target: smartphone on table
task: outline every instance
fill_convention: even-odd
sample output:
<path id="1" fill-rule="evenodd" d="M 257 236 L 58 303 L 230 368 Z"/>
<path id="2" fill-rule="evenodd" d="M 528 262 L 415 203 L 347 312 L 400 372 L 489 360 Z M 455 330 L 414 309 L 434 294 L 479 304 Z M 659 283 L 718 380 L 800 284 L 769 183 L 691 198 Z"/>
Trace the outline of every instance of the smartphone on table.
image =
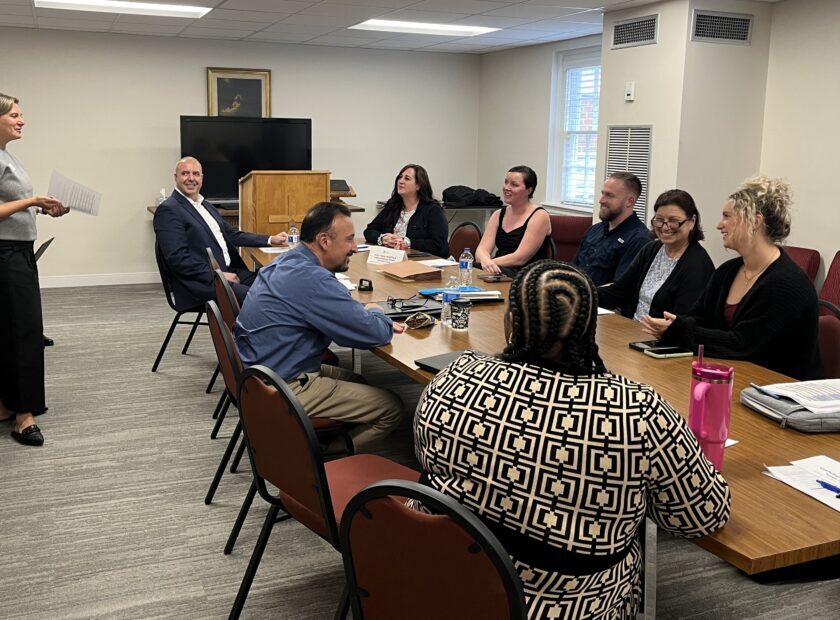
<path id="1" fill-rule="evenodd" d="M 660 346 L 658 340 L 650 340 L 646 341 L 640 341 L 630 342 L 629 345 L 630 348 L 635 350 L 642 351 L 655 347 Z"/>
<path id="2" fill-rule="evenodd" d="M 643 351 L 648 356 L 660 359 L 683 357 L 689 357 L 693 356 L 693 352 L 691 350 L 679 347 L 671 346 L 654 346 L 648 348 Z"/>
<path id="3" fill-rule="evenodd" d="M 481 274 L 477 277 L 486 282 L 503 282 L 512 281 L 512 278 L 506 275 L 500 273 L 498 274 Z"/>

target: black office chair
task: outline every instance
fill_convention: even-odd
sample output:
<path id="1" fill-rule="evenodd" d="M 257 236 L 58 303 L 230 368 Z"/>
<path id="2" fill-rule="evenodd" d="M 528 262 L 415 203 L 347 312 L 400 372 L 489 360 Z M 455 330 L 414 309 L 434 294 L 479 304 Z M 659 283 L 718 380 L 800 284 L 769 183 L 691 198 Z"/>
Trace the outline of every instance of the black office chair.
<path id="1" fill-rule="evenodd" d="M 152 372 L 156 372 L 167 347 L 177 325 L 191 325 L 191 329 L 181 352 L 183 354 L 187 353 L 193 337 L 198 326 L 208 324 L 201 320 L 204 314 L 204 306 L 200 305 L 183 311 L 178 310 L 175 304 L 172 284 L 173 276 L 166 262 L 158 243 L 155 242 L 155 255 L 158 269 L 168 305 L 176 313 L 169 328 L 152 368 Z M 196 313 L 195 321 L 181 320 L 182 315 Z"/>

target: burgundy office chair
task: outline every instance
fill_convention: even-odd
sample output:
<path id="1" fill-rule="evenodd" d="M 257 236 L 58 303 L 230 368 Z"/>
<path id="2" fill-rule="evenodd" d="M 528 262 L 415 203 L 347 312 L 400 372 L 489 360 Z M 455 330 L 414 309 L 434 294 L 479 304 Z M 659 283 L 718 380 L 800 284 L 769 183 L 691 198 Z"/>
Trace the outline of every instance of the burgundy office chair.
<path id="1" fill-rule="evenodd" d="M 527 620 L 527 613 L 521 581 L 506 550 L 487 527 L 474 514 L 454 500 L 427 486 L 399 480 L 386 480 L 368 486 L 351 499 L 344 512 L 340 530 L 340 540 L 351 607 L 354 620 L 406 620 L 479 618 L 483 620 Z M 433 514 L 413 510 L 406 505 L 405 498 L 417 500 Z"/>
<path id="2" fill-rule="evenodd" d="M 549 215 L 550 219 L 552 231 L 551 235 L 555 245 L 555 259 L 568 262 L 572 260 L 576 254 L 583 237 L 586 232 L 592 225 L 592 219 L 588 217 L 557 215 Z"/>
<path id="3" fill-rule="evenodd" d="M 822 300 L 820 302 L 821 310 L 829 313 L 819 316 L 819 345 L 821 360 L 825 377 L 829 379 L 840 379 L 840 308 L 829 302 Z"/>
<path id="4" fill-rule="evenodd" d="M 816 277 L 820 262 L 820 255 L 818 251 L 812 249 L 794 246 L 783 246 L 784 251 L 786 251 L 789 256 L 806 274 L 813 283 Z"/>
<path id="5" fill-rule="evenodd" d="M 840 250 L 835 255 L 830 266 L 827 271 L 825 280 L 819 295 L 819 299 L 830 303 L 837 307 L 840 307 Z M 830 308 L 825 307 L 821 307 L 820 314 L 831 314 Z"/>
<path id="6" fill-rule="evenodd" d="M 295 395 L 274 372 L 262 365 L 245 369 L 241 377 L 238 399 L 241 420 L 257 491 L 270 507 L 229 617 L 234 620 L 240 615 L 275 523 L 292 517 L 338 549 L 338 528 L 348 501 L 360 490 L 375 481 L 392 478 L 417 482 L 419 473 L 385 458 L 371 454 L 355 455 L 324 462 L 312 424 Z M 347 609 L 347 596 L 345 590 L 340 609 Z M 276 494 L 269 489 L 269 484 L 277 490 Z"/>
<path id="7" fill-rule="evenodd" d="M 480 243 L 482 234 L 480 229 L 475 223 L 467 221 L 457 226 L 450 236 L 449 243 L 450 256 L 458 260 L 465 247 L 469 247 L 474 255 L 479 243 Z"/>

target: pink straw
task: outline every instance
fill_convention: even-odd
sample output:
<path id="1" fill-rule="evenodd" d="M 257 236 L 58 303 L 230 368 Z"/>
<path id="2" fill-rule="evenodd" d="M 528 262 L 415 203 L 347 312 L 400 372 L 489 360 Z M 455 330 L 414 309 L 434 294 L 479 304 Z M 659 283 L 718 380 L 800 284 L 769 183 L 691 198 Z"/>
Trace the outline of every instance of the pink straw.
<path id="1" fill-rule="evenodd" d="M 704 346 L 705 345 L 701 344 L 698 347 L 698 358 L 699 366 L 703 368 L 704 352 Z"/>

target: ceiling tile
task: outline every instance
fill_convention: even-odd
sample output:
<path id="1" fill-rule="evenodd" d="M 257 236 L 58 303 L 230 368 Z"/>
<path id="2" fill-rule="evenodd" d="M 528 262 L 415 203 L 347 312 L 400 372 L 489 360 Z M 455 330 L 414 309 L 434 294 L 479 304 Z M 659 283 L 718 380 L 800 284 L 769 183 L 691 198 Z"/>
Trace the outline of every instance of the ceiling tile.
<path id="1" fill-rule="evenodd" d="M 515 4 L 513 2 L 482 0 L 423 0 L 410 6 L 412 10 L 453 12 L 467 14 L 474 14 L 483 13 Z"/>
<path id="2" fill-rule="evenodd" d="M 266 32 L 289 33 L 306 33 L 314 36 L 326 34 L 337 29 L 335 26 L 318 26 L 314 25 L 294 24 L 283 21 L 272 25 L 265 29 Z"/>
<path id="3" fill-rule="evenodd" d="M 4 26 L 35 26 L 35 20 L 33 16 L 29 15 L 10 15 L 4 14 L 2 18 L 2 22 Z"/>
<path id="4" fill-rule="evenodd" d="M 246 40 L 254 40 L 278 42 L 300 43 L 314 38 L 317 36 L 310 33 L 296 32 L 276 32 L 260 31 L 249 36 Z"/>
<path id="5" fill-rule="evenodd" d="M 56 9 L 50 9 L 34 8 L 34 13 L 40 24 L 41 18 L 48 18 L 60 20 L 77 20 L 85 22 L 94 21 L 102 21 L 112 23 L 116 18 L 118 14 L 110 13 L 104 13 Z"/>
<path id="6" fill-rule="evenodd" d="M 347 47 L 359 47 L 365 42 L 359 39 L 347 37 L 331 35 L 326 35 L 324 36 L 315 38 L 305 43 L 306 44 Z"/>
<path id="7" fill-rule="evenodd" d="M 391 9 L 403 8 L 414 4 L 419 0 L 331 0 L 333 2 L 337 1 L 349 5 L 361 5 L 374 6 Z"/>
<path id="8" fill-rule="evenodd" d="M 418 11 L 410 9 L 403 9 L 387 14 L 386 19 L 393 20 L 400 20 L 427 23 L 449 23 L 453 21 L 461 19 L 468 15 L 448 12 L 440 12 Z"/>
<path id="9" fill-rule="evenodd" d="M 402 41 L 398 39 L 387 39 L 380 41 L 364 45 L 365 48 L 380 49 L 405 50 L 409 51 L 417 49 L 418 43 L 412 42 Z"/>
<path id="10" fill-rule="evenodd" d="M 278 20 L 265 21 L 261 22 L 255 21 L 234 21 L 219 19 L 209 19 L 203 18 L 196 21 L 191 25 L 197 28 L 226 29 L 246 30 L 255 31 L 260 30 L 273 23 Z"/>
<path id="11" fill-rule="evenodd" d="M 628 0 L 527 0 L 521 4 L 528 6 L 564 7 L 574 7 L 584 9 L 595 9 L 623 3 Z"/>
<path id="12" fill-rule="evenodd" d="M 243 11 L 235 10 L 215 9 L 201 19 L 209 18 L 236 21 L 253 21 L 267 23 L 272 23 L 289 16 L 292 13 L 284 13 L 261 11 Z"/>
<path id="13" fill-rule="evenodd" d="M 198 23 L 197 19 L 188 19 L 172 17 L 154 16 L 126 15 L 118 15 L 115 24 L 132 24 L 177 26 L 182 29 Z"/>
<path id="14" fill-rule="evenodd" d="M 275 12 L 282 12 L 292 14 L 318 3 L 319 0 L 227 0 L 216 8 L 224 9 L 243 10 Z"/>
<path id="15" fill-rule="evenodd" d="M 317 15 L 294 14 L 285 19 L 282 23 L 296 24 L 316 26 L 331 26 L 335 28 L 339 28 L 349 26 L 358 23 L 357 19 L 346 17 L 336 17 Z"/>
<path id="16" fill-rule="evenodd" d="M 181 36 L 196 38 L 211 38 L 234 39 L 238 39 L 246 37 L 254 32 L 254 30 L 224 29 L 204 28 L 198 28 L 193 26 L 185 29 L 181 34 Z"/>
<path id="17" fill-rule="evenodd" d="M 91 20 L 67 19 L 60 19 L 48 17 L 37 18 L 38 27 L 50 29 L 61 29 L 85 31 L 107 31 L 110 26 L 110 22 Z"/>
<path id="18" fill-rule="evenodd" d="M 113 25 L 109 32 L 132 34 L 143 34 L 167 36 L 171 36 L 179 34 L 185 27 L 181 26 L 158 24 L 124 23 L 117 22 Z"/>
<path id="19" fill-rule="evenodd" d="M 352 5 L 340 4 L 334 1 L 320 3 L 303 10 L 298 14 L 305 15 L 322 15 L 337 17 L 345 17 L 359 22 L 384 15 L 392 11 L 392 9 L 380 7 L 360 5 Z"/>
<path id="20" fill-rule="evenodd" d="M 577 8 L 571 8 L 549 7 L 519 4 L 516 5 L 487 12 L 486 15 L 494 15 L 504 17 L 510 17 L 540 19 L 544 19 L 561 17 L 582 12 Z"/>
<path id="21" fill-rule="evenodd" d="M 481 15 L 471 15 L 451 22 L 454 24 L 460 24 L 485 27 L 498 28 L 508 28 L 529 23 L 534 20 L 523 18 L 516 18 Z"/>

